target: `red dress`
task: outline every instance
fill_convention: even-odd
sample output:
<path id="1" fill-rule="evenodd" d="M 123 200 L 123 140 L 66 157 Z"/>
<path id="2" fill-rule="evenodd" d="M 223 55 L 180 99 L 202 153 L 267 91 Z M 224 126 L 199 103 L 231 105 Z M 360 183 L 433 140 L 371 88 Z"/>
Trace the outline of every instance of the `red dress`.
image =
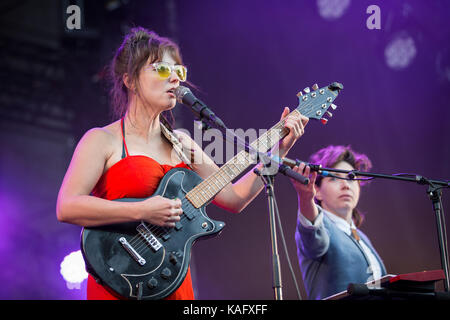
<path id="1" fill-rule="evenodd" d="M 189 168 L 183 161 L 175 166 L 167 165 L 161 165 L 155 160 L 149 157 L 140 155 L 128 155 L 128 151 L 124 137 L 123 118 L 121 122 L 123 138 L 123 155 L 121 160 L 116 163 L 104 173 L 92 191 L 92 195 L 102 198 L 110 200 L 121 198 L 146 198 L 152 195 L 155 191 L 162 177 L 170 170 L 176 167 Z M 87 300 L 118 300 L 121 298 L 109 289 L 97 283 L 91 275 L 89 275 L 87 286 Z M 194 298 L 190 269 L 189 268 L 187 274 L 180 287 L 165 299 L 170 300 L 193 300 Z"/>

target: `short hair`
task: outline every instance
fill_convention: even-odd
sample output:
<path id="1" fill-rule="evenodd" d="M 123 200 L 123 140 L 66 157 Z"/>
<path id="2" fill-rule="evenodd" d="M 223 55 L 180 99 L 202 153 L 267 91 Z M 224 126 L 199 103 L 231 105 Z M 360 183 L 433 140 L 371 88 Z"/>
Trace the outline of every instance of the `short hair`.
<path id="1" fill-rule="evenodd" d="M 330 145 L 321 149 L 310 156 L 309 163 L 320 165 L 325 168 L 334 168 L 339 162 L 346 162 L 359 171 L 369 171 L 372 167 L 372 163 L 368 157 L 364 154 L 359 153 L 353 150 L 350 145 L 346 146 L 340 145 Z M 352 213 L 352 218 L 356 226 L 359 228 L 364 220 L 364 216 L 356 207 Z M 320 187 L 323 177 L 324 176 L 318 175 L 315 184 Z M 367 181 L 359 180 L 360 186 L 365 185 Z M 320 201 L 316 199 L 315 202 L 321 205 Z"/>
<path id="2" fill-rule="evenodd" d="M 338 163 L 343 161 L 348 163 L 354 168 L 359 171 L 368 171 L 372 168 L 372 164 L 369 158 L 364 154 L 359 153 L 353 150 L 349 144 L 349 146 L 337 145 L 330 145 L 326 147 L 321 149 L 315 153 L 310 156 L 309 162 L 313 164 L 319 164 L 323 167 L 334 168 Z M 316 180 L 316 184 L 320 186 L 322 176 L 318 176 Z M 361 180 L 360 185 L 366 184 L 367 182 Z"/>

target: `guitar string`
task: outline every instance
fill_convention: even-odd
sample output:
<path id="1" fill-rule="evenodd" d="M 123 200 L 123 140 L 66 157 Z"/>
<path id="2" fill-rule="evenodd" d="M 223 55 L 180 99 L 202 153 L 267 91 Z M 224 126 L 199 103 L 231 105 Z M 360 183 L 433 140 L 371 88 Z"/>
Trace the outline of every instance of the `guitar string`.
<path id="1" fill-rule="evenodd" d="M 157 239 L 160 243 L 164 241 L 163 236 L 172 233 L 173 228 L 159 226 L 145 223 L 146 222 L 141 222 L 150 232 L 154 236 L 162 239 L 160 240 Z M 145 247 L 152 245 L 146 240 L 144 235 L 142 235 L 138 230 L 138 234 L 132 238 L 129 242 L 131 246 L 134 246 L 134 249 L 138 252 Z M 183 213 L 180 218 L 180 223 L 187 219 L 187 214 Z M 182 205 L 184 200 L 184 206 L 186 206 L 186 198 L 182 198 Z M 139 245 L 138 243 L 142 241 Z"/>

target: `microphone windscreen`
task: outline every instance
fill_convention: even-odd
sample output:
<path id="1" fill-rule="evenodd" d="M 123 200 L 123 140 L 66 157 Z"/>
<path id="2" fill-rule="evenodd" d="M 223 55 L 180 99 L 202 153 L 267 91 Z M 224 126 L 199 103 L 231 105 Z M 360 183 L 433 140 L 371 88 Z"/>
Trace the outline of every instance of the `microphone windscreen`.
<path id="1" fill-rule="evenodd" d="M 183 98 L 186 94 L 190 93 L 192 96 L 192 93 L 190 89 L 186 87 L 182 86 L 178 86 L 175 90 L 174 92 L 177 100 L 179 103 L 183 104 Z"/>

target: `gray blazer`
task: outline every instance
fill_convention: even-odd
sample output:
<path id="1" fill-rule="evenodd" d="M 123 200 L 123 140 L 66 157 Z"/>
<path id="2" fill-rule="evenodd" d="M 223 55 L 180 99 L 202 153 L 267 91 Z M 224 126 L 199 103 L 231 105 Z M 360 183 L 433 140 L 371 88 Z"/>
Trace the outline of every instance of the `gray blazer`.
<path id="1" fill-rule="evenodd" d="M 349 283 L 365 283 L 374 279 L 368 279 L 371 275 L 369 268 L 369 261 L 363 251 L 362 247 L 353 237 L 348 235 L 340 229 L 324 213 L 323 220 L 323 224 L 318 228 L 306 228 L 297 219 L 297 226 L 295 236 L 297 247 L 297 253 L 305 287 L 309 299 L 321 299 L 337 293 L 346 290 Z M 382 276 L 386 275 L 386 269 L 380 257 L 365 234 L 358 230 L 359 238 L 371 249 L 381 266 Z"/>

